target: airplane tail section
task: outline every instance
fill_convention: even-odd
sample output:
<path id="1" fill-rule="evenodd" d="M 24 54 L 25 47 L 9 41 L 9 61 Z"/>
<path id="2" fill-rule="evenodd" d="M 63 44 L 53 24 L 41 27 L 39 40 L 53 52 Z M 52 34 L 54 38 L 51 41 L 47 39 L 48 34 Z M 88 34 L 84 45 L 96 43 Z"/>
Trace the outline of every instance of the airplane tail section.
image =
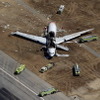
<path id="1" fill-rule="evenodd" d="M 59 57 L 69 57 L 69 55 L 67 54 L 60 54 L 56 53 L 56 56 Z"/>
<path id="2" fill-rule="evenodd" d="M 57 48 L 61 49 L 65 51 L 68 51 L 70 49 L 68 47 L 60 46 L 62 45 L 57 45 Z M 58 54 L 56 51 L 56 56 L 59 57 L 69 57 L 69 55 L 67 54 Z"/>
<path id="3" fill-rule="evenodd" d="M 57 45 L 57 48 L 61 49 L 65 51 L 69 51 L 69 48 L 67 47 L 65 47 L 61 45 Z"/>

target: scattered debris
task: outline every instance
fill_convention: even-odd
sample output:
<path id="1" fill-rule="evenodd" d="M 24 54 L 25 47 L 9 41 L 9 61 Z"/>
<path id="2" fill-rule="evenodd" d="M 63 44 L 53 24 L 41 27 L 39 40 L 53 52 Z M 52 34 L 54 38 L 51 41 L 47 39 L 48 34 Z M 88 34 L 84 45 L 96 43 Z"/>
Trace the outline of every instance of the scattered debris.
<path id="1" fill-rule="evenodd" d="M 22 4 L 17 4 L 20 5 Z"/>
<path id="2" fill-rule="evenodd" d="M 29 30 L 26 31 L 29 32 Z"/>
<path id="3" fill-rule="evenodd" d="M 46 18 L 49 20 L 49 17 Z"/>
<path id="4" fill-rule="evenodd" d="M 1 32 L 6 32 L 4 30 Z"/>
<path id="5" fill-rule="evenodd" d="M 67 32 L 67 31 L 63 29 L 60 29 L 56 32 Z"/>
<path id="6" fill-rule="evenodd" d="M 3 7 L 7 7 L 12 6 L 7 2 L 3 2 L 1 3 L 5 6 Z"/>
<path id="7" fill-rule="evenodd" d="M 48 17 L 49 19 L 54 15 L 48 15 L 47 19 Z"/>
<path id="8" fill-rule="evenodd" d="M 8 24 L 4 26 L 4 29 L 8 29 L 10 25 Z"/>
<path id="9" fill-rule="evenodd" d="M 19 9 L 22 11 L 23 11 L 23 9 Z"/>
<path id="10" fill-rule="evenodd" d="M 0 27 L 4 28 L 5 29 L 9 29 L 9 26 L 11 25 L 7 24 L 5 25 L 1 25 Z"/>
<path id="11" fill-rule="evenodd" d="M 18 51 L 19 50 L 15 50 L 16 54 Z"/>

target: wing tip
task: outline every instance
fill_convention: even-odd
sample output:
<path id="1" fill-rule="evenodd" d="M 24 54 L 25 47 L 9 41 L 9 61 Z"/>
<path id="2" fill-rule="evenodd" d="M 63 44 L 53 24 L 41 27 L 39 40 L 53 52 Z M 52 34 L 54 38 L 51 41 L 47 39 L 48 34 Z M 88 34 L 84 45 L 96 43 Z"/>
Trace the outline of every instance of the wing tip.
<path id="1" fill-rule="evenodd" d="M 15 32 L 11 32 L 10 36 L 11 35 L 15 35 Z"/>
<path id="2" fill-rule="evenodd" d="M 15 31 L 17 32 L 11 32 L 11 35 L 17 35 L 15 34 L 20 32 L 19 31 Z"/>

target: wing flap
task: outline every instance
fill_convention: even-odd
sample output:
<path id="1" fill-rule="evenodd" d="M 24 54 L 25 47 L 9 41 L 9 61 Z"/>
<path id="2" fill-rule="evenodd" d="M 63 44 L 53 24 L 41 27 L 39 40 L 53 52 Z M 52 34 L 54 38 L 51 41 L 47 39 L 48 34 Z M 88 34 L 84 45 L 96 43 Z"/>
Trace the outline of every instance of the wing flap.
<path id="1" fill-rule="evenodd" d="M 65 51 L 69 51 L 69 48 L 67 47 L 65 47 L 61 45 L 57 45 L 57 48 L 61 49 Z"/>

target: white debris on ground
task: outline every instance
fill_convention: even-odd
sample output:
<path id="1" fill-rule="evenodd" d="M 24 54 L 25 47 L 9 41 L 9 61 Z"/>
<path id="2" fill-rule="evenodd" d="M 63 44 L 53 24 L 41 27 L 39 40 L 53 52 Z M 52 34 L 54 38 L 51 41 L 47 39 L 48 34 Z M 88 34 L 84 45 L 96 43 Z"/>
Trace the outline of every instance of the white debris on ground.
<path id="1" fill-rule="evenodd" d="M 29 30 L 26 31 L 29 32 Z"/>
<path id="2" fill-rule="evenodd" d="M 6 29 L 9 29 L 10 25 L 8 24 L 4 25 L 0 25 L 1 28 L 3 28 L 2 32 L 5 32 Z"/>
<path id="3" fill-rule="evenodd" d="M 22 4 L 17 4 L 20 5 Z"/>
<path id="4" fill-rule="evenodd" d="M 8 24 L 4 26 L 4 29 L 8 29 L 10 25 Z"/>
<path id="5" fill-rule="evenodd" d="M 22 11 L 23 11 L 23 9 L 19 9 Z"/>
<path id="6" fill-rule="evenodd" d="M 19 50 L 15 50 L 16 54 L 18 51 Z"/>
<path id="7" fill-rule="evenodd" d="M 67 32 L 67 31 L 63 29 L 60 29 L 56 32 Z"/>

